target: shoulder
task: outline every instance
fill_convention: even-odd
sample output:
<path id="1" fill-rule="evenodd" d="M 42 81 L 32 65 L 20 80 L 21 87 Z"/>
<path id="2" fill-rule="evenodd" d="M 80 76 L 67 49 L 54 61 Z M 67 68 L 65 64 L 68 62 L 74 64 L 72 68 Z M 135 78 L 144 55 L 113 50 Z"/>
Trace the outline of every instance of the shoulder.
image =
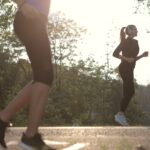
<path id="1" fill-rule="evenodd" d="M 138 43 L 138 40 L 137 39 L 133 39 L 132 38 L 133 42 Z"/>
<path id="2" fill-rule="evenodd" d="M 126 38 L 125 40 L 121 41 L 120 44 L 122 46 L 124 46 L 127 42 Z"/>

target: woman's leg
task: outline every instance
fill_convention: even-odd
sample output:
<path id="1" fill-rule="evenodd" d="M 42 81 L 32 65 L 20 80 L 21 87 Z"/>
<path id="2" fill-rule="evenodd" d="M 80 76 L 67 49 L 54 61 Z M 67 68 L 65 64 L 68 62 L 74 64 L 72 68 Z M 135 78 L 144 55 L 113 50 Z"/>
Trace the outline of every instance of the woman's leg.
<path id="1" fill-rule="evenodd" d="M 18 19 L 15 23 L 15 30 L 19 38 L 25 46 L 27 51 L 28 56 L 30 60 L 33 73 L 33 79 L 34 81 L 32 85 L 31 96 L 29 107 L 28 121 L 27 128 L 25 135 L 28 137 L 33 137 L 38 131 L 38 127 L 40 123 L 41 119 L 43 115 L 45 106 L 48 99 L 49 87 L 52 83 L 53 79 L 53 71 L 52 67 L 51 54 L 50 43 L 48 37 L 45 23 L 40 21 L 41 20 L 28 20 L 21 15 L 23 14 L 18 14 Z"/>
<path id="2" fill-rule="evenodd" d="M 13 115 L 18 111 L 24 106 L 28 104 L 31 98 L 32 88 L 33 87 L 32 82 L 31 82 L 27 84 L 18 94 L 0 113 L 0 119 L 5 122 L 9 122 Z"/>
<path id="3" fill-rule="evenodd" d="M 32 91 L 32 95 L 30 105 L 28 119 L 27 130 L 25 134 L 29 137 L 33 137 L 38 131 L 38 127 L 41 120 L 42 116 L 44 112 L 45 105 L 46 105 L 45 103 L 47 102 L 49 90 L 49 86 L 45 84 L 39 82 L 35 82 L 33 85 Z"/>
<path id="4" fill-rule="evenodd" d="M 18 111 L 24 106 L 28 104 L 31 99 L 32 85 L 32 83 L 28 83 L 18 94 L 0 113 L 0 145 L 1 143 L 2 147 L 6 148 L 7 147 L 5 141 L 5 136 L 6 128 L 8 127 L 8 123 L 14 114 Z"/>
<path id="5" fill-rule="evenodd" d="M 125 113 L 129 103 L 131 99 L 134 94 L 134 90 L 133 75 L 133 70 L 129 70 L 128 66 L 124 67 L 125 66 L 120 66 L 119 68 L 119 72 L 123 81 L 123 97 L 120 103 L 120 108 L 119 112 L 115 115 L 115 121 L 120 124 L 124 126 L 128 126 L 129 125 L 125 116 Z"/>
<path id="6" fill-rule="evenodd" d="M 25 18 L 22 14 L 23 13 L 19 13 L 18 15 L 17 13 L 17 18 L 14 23 L 14 28 L 17 35 L 22 42 L 26 49 L 28 56 L 30 60 L 33 73 L 33 80 L 31 94 L 29 105 L 29 109 L 28 120 L 27 128 L 21 139 L 20 147 L 28 147 L 32 148 L 33 147 L 39 149 L 44 149 L 44 148 L 48 149 L 48 147 L 44 142 L 38 132 L 38 128 L 40 124 L 42 117 L 43 117 L 44 109 L 48 100 L 49 86 L 51 86 L 53 79 L 53 73 L 51 55 L 50 43 L 48 37 L 47 33 L 46 24 L 40 20 L 34 19 L 35 20 Z"/>
<path id="7" fill-rule="evenodd" d="M 134 94 L 134 86 L 133 77 L 133 73 L 131 70 L 130 72 L 126 72 L 126 74 L 124 75 L 122 75 L 123 85 L 123 97 L 120 104 L 120 111 L 125 113 L 130 101 L 131 101 L 132 98 Z"/>

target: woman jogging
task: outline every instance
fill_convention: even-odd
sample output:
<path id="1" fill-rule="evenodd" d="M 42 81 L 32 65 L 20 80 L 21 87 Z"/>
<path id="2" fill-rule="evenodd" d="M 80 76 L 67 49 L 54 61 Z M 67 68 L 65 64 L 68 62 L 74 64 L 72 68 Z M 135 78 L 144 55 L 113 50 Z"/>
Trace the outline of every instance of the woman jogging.
<path id="1" fill-rule="evenodd" d="M 115 115 L 115 121 L 120 124 L 124 126 L 128 126 L 129 125 L 125 116 L 125 115 L 128 105 L 132 98 L 135 92 L 134 85 L 134 70 L 136 63 L 136 61 L 143 57 L 149 56 L 147 51 L 142 54 L 138 56 L 139 50 L 139 48 L 138 41 L 133 38 L 137 36 L 137 29 L 135 25 L 128 25 L 127 27 L 123 27 L 120 32 L 120 37 L 121 41 L 113 53 L 113 56 L 122 60 L 119 66 L 119 73 L 123 81 L 123 97 L 120 104 L 120 108 L 119 112 Z M 127 39 L 126 37 L 127 35 Z"/>
<path id="2" fill-rule="evenodd" d="M 33 81 L 29 82 L 6 107 L 0 113 L 0 144 L 3 148 L 7 148 L 5 141 L 5 133 L 8 123 L 15 113 L 28 104 L 29 104 L 29 110 L 27 128 L 23 134 L 21 139 L 20 146 L 22 149 L 29 150 L 54 150 L 45 144 L 38 130 L 39 125 L 41 121 L 44 111 L 45 106 L 48 99 L 49 88 L 52 84 L 53 80 L 53 72 L 52 68 L 51 55 L 50 44 L 47 33 L 47 24 L 50 4 L 50 0 L 14 0 L 18 7 L 18 11 L 16 13 L 14 21 L 14 29 L 15 33 L 26 49 L 28 56 L 30 60 L 33 73 Z"/>

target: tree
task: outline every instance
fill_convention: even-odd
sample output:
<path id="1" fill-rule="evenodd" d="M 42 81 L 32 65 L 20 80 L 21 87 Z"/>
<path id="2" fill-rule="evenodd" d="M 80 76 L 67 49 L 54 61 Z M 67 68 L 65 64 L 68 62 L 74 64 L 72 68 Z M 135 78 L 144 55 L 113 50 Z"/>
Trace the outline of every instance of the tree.
<path id="1" fill-rule="evenodd" d="M 67 19 L 63 13 L 58 12 L 54 14 L 53 13 L 50 17 L 49 24 L 49 34 L 51 42 L 51 48 L 52 50 L 54 63 L 55 69 L 56 84 L 57 84 L 59 89 L 61 89 L 61 81 L 63 76 L 62 67 L 64 65 L 69 65 L 75 60 L 72 58 L 76 56 L 75 51 L 75 50 L 77 47 L 77 42 L 82 39 L 83 34 L 85 34 L 86 30 L 85 28 L 77 26 L 77 24 L 73 21 L 75 20 Z M 59 77 L 58 75 L 59 73 Z"/>

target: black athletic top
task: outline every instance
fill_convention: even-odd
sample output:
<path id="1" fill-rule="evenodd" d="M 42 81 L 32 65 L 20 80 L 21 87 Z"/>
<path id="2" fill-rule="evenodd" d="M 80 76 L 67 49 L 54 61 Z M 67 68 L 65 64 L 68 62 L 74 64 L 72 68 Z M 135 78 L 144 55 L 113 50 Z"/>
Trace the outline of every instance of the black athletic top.
<path id="1" fill-rule="evenodd" d="M 115 57 L 118 57 L 120 52 L 122 52 L 122 55 L 129 58 L 136 58 L 136 56 L 137 56 L 139 52 L 139 48 L 138 41 L 132 38 L 128 37 L 128 38 L 124 40 L 124 41 L 119 44 L 113 53 L 114 58 Z M 130 63 L 124 60 L 121 60 L 121 65 L 130 67 L 131 65 L 131 68 L 134 68 L 136 63 L 136 61 L 132 63 Z"/>

